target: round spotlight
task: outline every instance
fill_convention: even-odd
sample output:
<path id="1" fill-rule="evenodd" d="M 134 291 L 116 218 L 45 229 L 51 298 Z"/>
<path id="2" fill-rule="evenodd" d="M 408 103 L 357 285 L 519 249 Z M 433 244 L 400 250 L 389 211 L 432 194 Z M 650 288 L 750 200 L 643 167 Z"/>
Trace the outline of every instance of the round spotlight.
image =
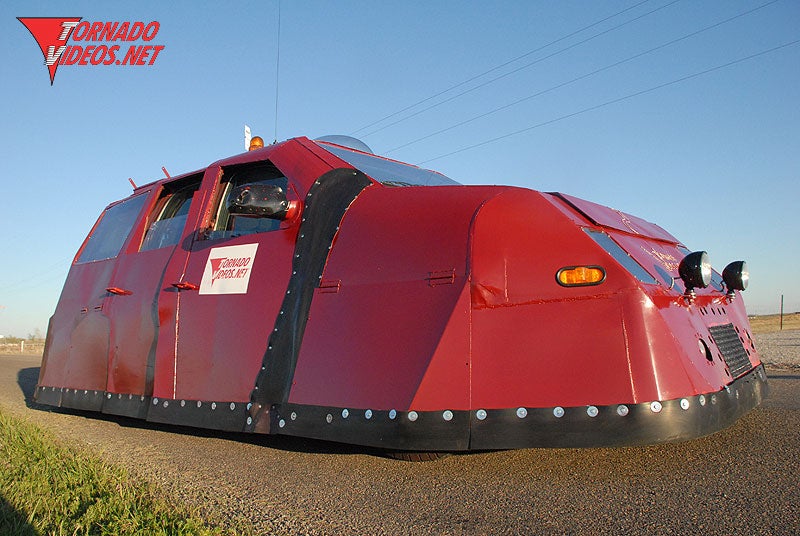
<path id="1" fill-rule="evenodd" d="M 744 291 L 747 287 L 749 282 L 749 273 L 746 261 L 734 261 L 727 265 L 723 271 L 722 276 L 729 293 L 733 293 L 734 290 Z"/>
<path id="2" fill-rule="evenodd" d="M 687 293 L 694 288 L 705 288 L 710 284 L 712 275 L 712 269 L 707 252 L 703 251 L 698 251 L 687 254 L 679 265 L 679 275 L 686 287 Z"/>

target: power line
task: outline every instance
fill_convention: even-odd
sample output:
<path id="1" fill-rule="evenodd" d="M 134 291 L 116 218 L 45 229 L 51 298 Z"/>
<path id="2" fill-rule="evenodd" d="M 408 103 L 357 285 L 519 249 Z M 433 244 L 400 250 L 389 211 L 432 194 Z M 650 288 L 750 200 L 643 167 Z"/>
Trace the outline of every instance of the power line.
<path id="1" fill-rule="evenodd" d="M 350 135 L 354 135 L 379 123 L 396 116 L 415 107 L 438 97 L 491 73 L 544 49 L 552 45 L 576 35 L 588 29 L 598 25 L 622 14 L 650 1 L 651 0 L 644 0 L 636 4 L 584 27 L 515 58 L 507 61 L 501 64 L 450 87 L 433 95 L 408 106 L 351 132 Z"/>
<path id="2" fill-rule="evenodd" d="M 504 139 L 570 118 L 648 93 L 731 66 L 800 43 L 800 39 L 793 41 L 720 65 L 698 72 L 621 97 L 565 115 L 522 129 L 478 143 L 441 155 L 419 162 L 415 165 L 421 165 Z"/>
<path id="3" fill-rule="evenodd" d="M 566 47 L 515 69 L 484 82 L 444 100 L 424 108 L 416 112 L 362 135 L 362 137 L 366 137 L 414 117 L 441 105 L 452 101 L 462 96 L 484 87 L 506 77 L 579 46 L 634 22 L 681 1 L 682 0 L 674 0 L 668 3 L 641 15 Z"/>
<path id="4" fill-rule="evenodd" d="M 526 101 L 592 76 L 646 55 L 715 28 L 742 17 L 775 3 L 780 0 L 772 0 L 767 3 L 701 29 L 672 40 L 645 51 L 608 65 L 567 81 L 548 88 L 505 105 L 439 130 L 396 147 L 384 152 L 385 155 L 393 152 L 451 130 L 487 116 L 509 108 Z"/>

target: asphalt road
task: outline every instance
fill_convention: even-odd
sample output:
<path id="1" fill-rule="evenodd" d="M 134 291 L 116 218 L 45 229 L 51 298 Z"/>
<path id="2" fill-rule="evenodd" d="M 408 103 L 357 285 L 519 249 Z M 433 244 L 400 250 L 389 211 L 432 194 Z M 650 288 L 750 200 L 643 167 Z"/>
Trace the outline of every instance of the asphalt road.
<path id="1" fill-rule="evenodd" d="M 253 524 L 257 533 L 332 534 L 796 534 L 800 533 L 800 368 L 769 369 L 771 397 L 732 427 L 714 435 L 685 443 L 618 449 L 536 449 L 453 456 L 435 462 L 411 463 L 384 459 L 372 451 L 316 441 L 216 433 L 162 426 L 86 413 L 55 411 L 32 404 L 32 394 L 38 375 L 38 357 L 0 355 L 0 407 L 30 420 L 67 442 L 87 447 L 163 486 L 167 491 L 203 507 L 220 520 L 237 518 Z"/>

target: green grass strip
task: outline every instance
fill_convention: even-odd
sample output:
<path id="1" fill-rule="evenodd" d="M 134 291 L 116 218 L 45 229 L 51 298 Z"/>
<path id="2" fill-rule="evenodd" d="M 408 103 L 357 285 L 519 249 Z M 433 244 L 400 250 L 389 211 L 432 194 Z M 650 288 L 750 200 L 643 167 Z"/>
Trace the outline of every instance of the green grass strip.
<path id="1" fill-rule="evenodd" d="M 219 529 L 211 529 L 185 508 L 178 507 L 159 497 L 156 486 L 132 477 L 126 469 L 111 465 L 78 450 L 59 445 L 54 438 L 36 426 L 8 415 L 0 411 L 0 534 L 7 535 L 97 535 L 142 534 L 166 535 L 225 534 Z"/>

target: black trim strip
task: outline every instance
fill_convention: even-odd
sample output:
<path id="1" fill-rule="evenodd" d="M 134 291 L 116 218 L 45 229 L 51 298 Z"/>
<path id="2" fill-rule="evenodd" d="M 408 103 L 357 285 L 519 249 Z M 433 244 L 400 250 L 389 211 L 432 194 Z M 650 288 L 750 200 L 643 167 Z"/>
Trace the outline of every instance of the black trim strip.
<path id="1" fill-rule="evenodd" d="M 89 410 L 96 410 L 130 416 L 144 409 L 148 421 L 237 432 L 250 431 L 297 436 L 393 450 L 422 451 L 463 451 L 551 447 L 568 448 L 630 446 L 687 440 L 711 434 L 729 426 L 768 396 L 769 389 L 764 367 L 760 365 L 725 388 L 717 392 L 649 403 L 596 406 L 498 409 L 463 411 L 405 411 L 338 408 L 290 404 L 270 408 L 263 415 L 271 420 L 268 430 L 254 429 L 249 403 L 161 399 L 143 396 L 37 386 L 34 397 L 37 403 Z M 110 411 L 109 401 L 114 401 L 118 411 Z"/>
<path id="2" fill-rule="evenodd" d="M 269 422 L 257 423 L 269 411 L 271 406 L 285 403 L 288 399 L 312 300 L 316 289 L 319 285 L 332 243 L 346 211 L 355 199 L 373 181 L 360 171 L 343 168 L 333 170 L 321 175 L 310 189 L 305 199 L 302 218 L 293 257 L 292 273 L 281 309 L 276 319 L 251 397 L 253 420 L 251 430 L 267 431 L 265 426 Z"/>

